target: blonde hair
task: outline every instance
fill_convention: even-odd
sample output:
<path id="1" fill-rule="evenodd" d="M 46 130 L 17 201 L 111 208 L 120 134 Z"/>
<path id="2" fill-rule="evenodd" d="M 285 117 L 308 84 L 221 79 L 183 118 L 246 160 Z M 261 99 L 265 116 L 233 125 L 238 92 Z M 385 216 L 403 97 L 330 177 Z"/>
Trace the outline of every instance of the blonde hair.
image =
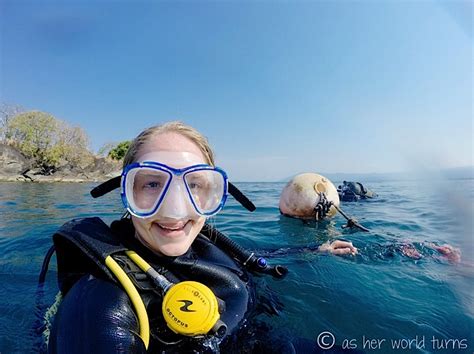
<path id="1" fill-rule="evenodd" d="M 215 167 L 214 154 L 206 137 L 204 136 L 194 128 L 179 121 L 172 121 L 163 124 L 150 127 L 141 132 L 132 142 L 124 158 L 123 167 L 124 167 L 136 161 L 136 158 L 142 146 L 146 143 L 153 137 L 160 134 L 172 132 L 179 134 L 189 139 L 197 145 L 203 154 L 208 164 Z"/>

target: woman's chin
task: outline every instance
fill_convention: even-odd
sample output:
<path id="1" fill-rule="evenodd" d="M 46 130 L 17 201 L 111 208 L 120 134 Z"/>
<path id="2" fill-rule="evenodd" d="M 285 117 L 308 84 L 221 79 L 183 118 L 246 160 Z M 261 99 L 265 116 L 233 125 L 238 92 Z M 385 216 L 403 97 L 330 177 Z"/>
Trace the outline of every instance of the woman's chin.
<path id="1" fill-rule="evenodd" d="M 190 247 L 190 246 L 191 245 L 186 242 L 182 242 L 178 243 L 169 243 L 161 244 L 158 248 L 160 253 L 166 256 L 174 257 L 179 256 L 180 256 L 186 253 Z"/>
<path id="2" fill-rule="evenodd" d="M 155 250 L 164 255 L 169 256 L 178 256 L 182 255 L 187 252 L 194 238 L 192 240 L 189 236 L 189 230 L 191 226 L 191 222 L 188 222 L 184 227 L 179 229 L 173 230 L 165 229 L 154 223 L 152 229 L 153 242 Z"/>

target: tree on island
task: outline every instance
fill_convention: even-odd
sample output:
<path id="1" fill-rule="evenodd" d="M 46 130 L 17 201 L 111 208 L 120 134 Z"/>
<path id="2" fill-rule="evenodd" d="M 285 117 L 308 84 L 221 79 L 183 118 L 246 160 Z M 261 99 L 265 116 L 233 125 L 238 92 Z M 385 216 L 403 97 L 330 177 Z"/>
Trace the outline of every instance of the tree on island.
<path id="1" fill-rule="evenodd" d="M 130 141 L 123 141 L 119 143 L 107 143 L 99 151 L 100 156 L 107 157 L 101 159 L 94 155 L 88 148 L 88 136 L 82 128 L 72 126 L 64 121 L 58 119 L 51 114 L 39 111 L 28 111 L 17 105 L 0 103 L 0 145 L 7 145 L 13 148 L 29 160 L 31 168 L 21 174 L 27 173 L 32 168 L 32 174 L 51 175 L 58 171 L 89 171 L 86 173 L 108 173 L 107 171 L 115 171 L 120 165 L 118 161 L 122 160 L 130 145 Z"/>
<path id="2" fill-rule="evenodd" d="M 6 143 L 11 137 L 11 133 L 9 129 L 9 123 L 12 118 L 21 113 L 25 112 L 24 108 L 18 105 L 2 103 L 0 106 L 0 141 Z"/>
<path id="3" fill-rule="evenodd" d="M 115 160 L 123 160 L 127 151 L 130 147 L 131 141 L 124 141 L 119 143 L 113 148 L 109 151 L 107 156 Z"/>
<path id="4" fill-rule="evenodd" d="M 56 118 L 48 113 L 37 111 L 29 111 L 20 113 L 3 121 L 2 132 L 4 132 L 3 138 L 4 142 L 19 149 L 24 155 L 33 161 L 34 167 L 39 168 L 42 174 L 50 174 L 55 172 L 59 166 L 68 164 L 73 165 L 84 165 L 90 163 L 94 157 L 87 148 L 88 143 L 88 139 L 87 135 L 83 129 L 79 127 L 72 127 L 67 123 Z"/>
<path id="5" fill-rule="evenodd" d="M 128 141 L 123 141 L 118 143 L 116 142 L 110 142 L 103 145 L 98 151 L 98 155 L 100 156 L 109 158 L 116 161 L 120 161 L 124 158 L 127 151 L 131 143 L 131 141 L 126 140 Z"/>

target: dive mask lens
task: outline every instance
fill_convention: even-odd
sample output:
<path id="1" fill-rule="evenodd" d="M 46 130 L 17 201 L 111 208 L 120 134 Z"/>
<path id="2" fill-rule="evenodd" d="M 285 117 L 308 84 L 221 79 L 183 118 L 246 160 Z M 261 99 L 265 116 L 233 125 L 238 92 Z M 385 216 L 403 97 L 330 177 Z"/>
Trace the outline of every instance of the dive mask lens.
<path id="1" fill-rule="evenodd" d="M 163 169 L 138 166 L 127 171 L 125 178 L 125 194 L 129 211 L 133 214 L 139 217 L 146 217 L 152 215 L 158 208 L 165 195 L 171 180 L 172 176 L 170 172 Z"/>
<path id="2" fill-rule="evenodd" d="M 222 209 L 227 197 L 227 177 L 225 172 L 218 168 L 207 165 L 194 165 L 180 169 L 176 169 L 160 163 L 151 161 L 145 161 L 130 165 L 125 169 L 122 178 L 122 199 L 125 206 L 132 215 L 142 218 L 147 218 L 157 213 L 165 217 L 177 218 L 205 216 L 212 216 Z"/>
<path id="3" fill-rule="evenodd" d="M 187 190 L 194 207 L 199 214 L 209 216 L 216 214 L 223 206 L 226 200 L 227 184 L 227 177 L 223 171 L 212 167 L 188 171 L 184 175 L 184 182 L 185 180 Z"/>

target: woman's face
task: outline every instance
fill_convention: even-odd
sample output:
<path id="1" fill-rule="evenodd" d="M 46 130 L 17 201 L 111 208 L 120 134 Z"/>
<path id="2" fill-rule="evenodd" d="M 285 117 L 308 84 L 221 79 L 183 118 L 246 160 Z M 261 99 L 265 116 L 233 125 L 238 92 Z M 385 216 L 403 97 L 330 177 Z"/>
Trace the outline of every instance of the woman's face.
<path id="1" fill-rule="evenodd" d="M 163 201 L 158 213 L 148 218 L 138 218 L 132 215 L 132 221 L 136 230 L 136 236 L 143 244 L 153 251 L 159 253 L 169 256 L 178 256 L 184 254 L 189 248 L 201 230 L 205 222 L 205 217 L 190 213 L 188 215 L 182 214 L 178 216 L 166 212 L 173 209 L 173 204 L 178 202 L 177 196 L 172 193 L 167 193 Z M 163 163 L 173 168 L 182 168 L 198 164 L 208 164 L 202 152 L 196 144 L 186 137 L 180 134 L 172 132 L 168 132 L 153 136 L 149 141 L 142 146 L 136 158 L 136 161 L 148 161 L 152 160 Z M 176 155 L 179 158 L 171 158 Z M 180 156 L 186 156 L 186 158 L 180 158 Z"/>

